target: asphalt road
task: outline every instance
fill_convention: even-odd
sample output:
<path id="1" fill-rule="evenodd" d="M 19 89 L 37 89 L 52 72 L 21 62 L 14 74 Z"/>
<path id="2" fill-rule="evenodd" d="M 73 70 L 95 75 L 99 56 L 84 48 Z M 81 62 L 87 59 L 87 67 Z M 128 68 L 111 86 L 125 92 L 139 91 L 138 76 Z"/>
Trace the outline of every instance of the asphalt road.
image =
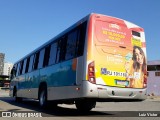
<path id="1" fill-rule="evenodd" d="M 41 119 L 70 120 L 81 120 L 90 119 L 95 120 L 93 119 L 100 120 L 106 120 L 110 119 L 115 120 L 130 120 L 134 119 L 135 120 L 140 119 L 140 120 L 144 119 L 144 120 L 148 119 L 149 120 L 153 119 L 156 120 L 160 119 L 160 99 L 158 98 L 151 98 L 141 102 L 97 102 L 96 108 L 92 109 L 93 110 L 87 113 L 82 113 L 76 110 L 75 105 L 69 105 L 61 104 L 56 108 L 52 108 L 54 107 L 50 106 L 46 109 L 39 108 L 38 101 L 28 100 L 26 99 L 19 103 L 15 102 L 14 99 L 8 96 L 8 91 L 0 90 L 0 116 L 2 116 L 2 111 L 3 113 L 3 117 L 0 117 L 0 119 L 13 119 L 17 120 L 18 119 L 22 119 L 19 117 L 24 117 L 26 118 L 23 119 L 28 119 L 27 117 L 31 117 L 29 119 L 34 119 L 33 117 L 39 117 L 37 119 Z M 12 114 L 12 118 L 6 116 L 4 115 L 8 115 L 4 112 L 9 112 L 8 114 Z"/>

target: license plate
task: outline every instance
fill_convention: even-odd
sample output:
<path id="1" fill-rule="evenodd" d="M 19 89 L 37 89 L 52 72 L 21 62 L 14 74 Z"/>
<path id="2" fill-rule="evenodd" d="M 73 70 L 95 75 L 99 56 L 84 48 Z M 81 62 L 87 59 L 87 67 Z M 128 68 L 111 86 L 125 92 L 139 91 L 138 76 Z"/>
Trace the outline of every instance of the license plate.
<path id="1" fill-rule="evenodd" d="M 127 86 L 129 85 L 129 81 L 123 80 L 115 80 L 116 84 L 116 85 Z"/>

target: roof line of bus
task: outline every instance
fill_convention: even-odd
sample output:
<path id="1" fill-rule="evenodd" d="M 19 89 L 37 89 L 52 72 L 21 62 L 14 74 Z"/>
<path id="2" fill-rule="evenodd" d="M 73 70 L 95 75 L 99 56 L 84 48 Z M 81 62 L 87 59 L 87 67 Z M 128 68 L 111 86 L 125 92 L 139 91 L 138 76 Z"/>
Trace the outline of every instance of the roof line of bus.
<path id="1" fill-rule="evenodd" d="M 54 37 L 43 44 L 39 47 L 35 49 L 28 54 L 23 57 L 14 63 L 16 64 L 21 61 L 25 59 L 26 58 L 27 58 L 33 54 L 39 51 L 44 48 L 44 47 L 48 45 L 54 41 L 58 39 L 56 38 L 60 38 L 59 37 L 64 35 L 71 30 L 77 26 L 85 21 L 89 20 L 89 19 L 92 14 L 97 14 L 95 13 L 91 13 L 89 14 L 78 21 L 63 31 Z"/>

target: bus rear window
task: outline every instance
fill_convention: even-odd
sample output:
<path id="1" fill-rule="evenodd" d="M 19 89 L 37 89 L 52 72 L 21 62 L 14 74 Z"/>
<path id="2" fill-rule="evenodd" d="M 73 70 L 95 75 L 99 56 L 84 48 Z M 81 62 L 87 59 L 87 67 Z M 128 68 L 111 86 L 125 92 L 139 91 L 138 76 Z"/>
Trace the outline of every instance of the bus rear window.
<path id="1" fill-rule="evenodd" d="M 139 37 L 141 37 L 139 32 L 135 31 L 132 31 L 132 35 Z"/>

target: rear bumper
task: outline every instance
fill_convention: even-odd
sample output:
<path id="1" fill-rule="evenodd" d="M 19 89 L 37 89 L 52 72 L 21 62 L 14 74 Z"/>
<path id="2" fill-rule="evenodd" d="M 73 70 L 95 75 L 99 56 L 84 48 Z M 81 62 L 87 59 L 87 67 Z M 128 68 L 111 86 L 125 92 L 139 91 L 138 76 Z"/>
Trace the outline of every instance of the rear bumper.
<path id="1" fill-rule="evenodd" d="M 87 81 L 84 81 L 83 84 L 83 95 L 82 95 L 83 97 L 92 98 L 100 99 L 105 100 L 109 99 L 116 100 L 120 99 L 127 100 L 145 100 L 147 98 L 147 94 L 146 89 L 140 89 L 126 88 L 122 88 L 106 86 L 99 85 L 93 84 Z"/>
<path id="2" fill-rule="evenodd" d="M 147 98 L 147 96 L 146 89 L 139 89 L 127 88 L 123 88 L 113 87 L 105 86 L 97 85 L 97 87 L 99 98 L 103 98 L 118 99 L 124 99 L 137 100 L 135 99 L 139 100 L 143 100 Z"/>

